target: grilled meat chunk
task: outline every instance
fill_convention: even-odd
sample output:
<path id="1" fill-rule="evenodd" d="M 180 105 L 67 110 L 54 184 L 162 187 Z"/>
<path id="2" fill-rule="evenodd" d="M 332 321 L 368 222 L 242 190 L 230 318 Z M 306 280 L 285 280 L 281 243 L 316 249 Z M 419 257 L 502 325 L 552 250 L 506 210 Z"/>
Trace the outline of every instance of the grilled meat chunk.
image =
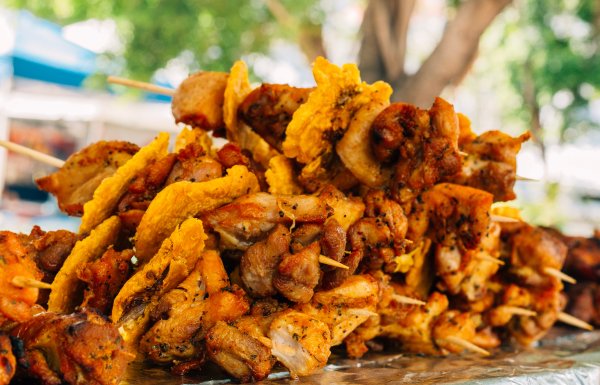
<path id="1" fill-rule="evenodd" d="M 320 247 L 317 241 L 313 243 L 300 251 L 296 253 L 287 253 L 282 256 L 273 279 L 273 286 L 278 290 L 281 295 L 294 302 L 301 303 L 306 303 L 312 298 L 315 288 L 319 281 L 321 271 L 319 263 Z"/>
<path id="2" fill-rule="evenodd" d="M 287 85 L 271 84 L 262 84 L 260 87 L 254 90 L 244 99 L 243 103 L 239 106 L 238 113 L 241 119 L 257 133 L 268 143 L 279 151 L 283 153 L 282 144 L 285 138 L 285 131 L 295 111 L 307 100 L 308 96 L 313 89 L 311 88 L 298 88 Z"/>
<path id="3" fill-rule="evenodd" d="M 73 216 L 81 216 L 83 212 L 83 205 L 92 198 L 94 192 L 104 178 L 108 177 L 115 173 L 117 169 L 128 161 L 140 148 L 136 145 L 128 142 L 114 141 L 99 141 L 88 146 L 70 156 L 62 167 L 54 173 L 36 180 L 39 188 L 50 193 L 56 197 L 61 211 Z"/>
<path id="4" fill-rule="evenodd" d="M 18 326 L 12 331 L 13 335 L 22 341 L 25 349 L 23 356 L 18 358 L 19 365 L 27 369 L 26 374 L 46 385 L 58 385 L 64 383 L 74 384 L 117 385 L 125 373 L 128 364 L 135 356 L 126 350 L 116 326 L 100 315 L 90 310 L 85 310 L 69 315 L 60 315 L 49 312 L 40 313 L 28 321 Z"/>
<path id="5" fill-rule="evenodd" d="M 16 370 L 16 359 L 13 353 L 12 348 L 12 344 L 9 336 L 1 332 L 0 333 L 0 385 L 8 385 L 15 374 Z"/>

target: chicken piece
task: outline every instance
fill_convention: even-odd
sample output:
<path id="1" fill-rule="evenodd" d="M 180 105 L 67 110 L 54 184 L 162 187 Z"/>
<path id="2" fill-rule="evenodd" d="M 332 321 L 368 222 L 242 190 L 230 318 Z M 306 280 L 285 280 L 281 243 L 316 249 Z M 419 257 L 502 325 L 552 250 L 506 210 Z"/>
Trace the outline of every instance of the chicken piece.
<path id="1" fill-rule="evenodd" d="M 500 253 L 500 225 L 494 222 L 490 222 L 488 229 L 483 237 L 479 248 L 475 250 L 462 250 L 457 246 L 445 246 L 437 245 L 435 255 L 436 274 L 441 279 L 437 288 L 452 295 L 460 295 L 467 301 L 476 301 L 484 297 L 487 291 L 487 283 L 496 273 L 500 265 L 490 259 L 492 258 L 498 260 Z"/>
<path id="2" fill-rule="evenodd" d="M 109 248 L 99 259 L 84 264 L 80 266 L 76 276 L 87 285 L 83 297 L 82 307 L 88 307 L 98 309 L 102 314 L 109 315 L 114 299 L 129 276 L 131 271 L 131 260 L 134 255 L 134 251 L 130 249 L 119 251 Z"/>
<path id="3" fill-rule="evenodd" d="M 271 324 L 268 336 L 272 342 L 271 354 L 289 370 L 292 378 L 308 375 L 325 366 L 330 355 L 331 337 L 329 327 L 324 323 L 306 314 L 291 309 L 284 311 L 277 315 Z"/>
<path id="4" fill-rule="evenodd" d="M 319 263 L 320 249 L 318 242 L 314 242 L 297 253 L 287 253 L 282 256 L 272 281 L 274 287 L 285 297 L 291 301 L 299 303 L 305 303 L 311 300 L 314 293 L 314 289 L 318 284 L 321 272 Z"/>
<path id="5" fill-rule="evenodd" d="M 200 342 L 212 326 L 219 321 L 232 321 L 240 317 L 249 310 L 249 305 L 245 297 L 245 292 L 235 285 L 230 286 L 228 277 L 219 255 L 214 251 L 208 251 L 203 253 L 190 275 L 174 289 L 161 298 L 151 314 L 152 319 L 157 321 L 142 338 L 140 342 L 140 349 L 151 361 L 159 363 L 167 363 L 172 361 L 191 360 L 201 354 L 202 347 Z"/>
<path id="6" fill-rule="evenodd" d="M 59 270 L 70 253 L 79 237 L 78 235 L 66 230 L 61 230 L 45 232 L 41 230 L 39 226 L 34 226 L 29 235 L 28 238 L 35 250 L 36 258 L 36 263 L 39 269 L 43 270 L 44 276 L 44 282 L 51 282 L 56 274 Z"/>
<path id="7" fill-rule="evenodd" d="M 416 206 L 410 217 L 408 237 L 412 239 L 419 239 L 425 235 L 431 236 L 434 241 L 445 246 L 457 245 L 462 248 L 469 249 L 474 249 L 478 247 L 488 228 L 490 220 L 489 212 L 493 199 L 492 195 L 484 191 L 468 187 L 446 183 L 441 183 L 422 194 L 421 199 L 423 203 Z"/>
<path id="8" fill-rule="evenodd" d="M 9 336 L 1 332 L 0 333 L 0 385 L 8 385 L 13 377 L 15 373 L 16 369 L 16 359 L 14 354 L 13 354 L 11 341 Z"/>
<path id="9" fill-rule="evenodd" d="M 20 287 L 13 284 L 14 277 L 21 277 L 26 279 L 41 280 L 44 274 L 36 267 L 31 248 L 24 247 L 20 235 L 3 230 L 0 234 L 0 331 L 11 322 L 24 322 L 30 319 L 33 315 L 32 307 L 35 305 L 38 298 L 39 289 L 32 287 Z"/>
<path id="10" fill-rule="evenodd" d="M 544 228 L 544 230 L 548 231 L 562 240 L 568 248 L 568 253 L 564 267 L 564 271 L 573 277 L 592 281 L 600 280 L 600 232 L 597 230 L 593 236 L 588 238 L 584 237 L 572 237 L 564 235 L 554 229 Z"/>
<path id="11" fill-rule="evenodd" d="M 259 381 L 267 377 L 271 370 L 274 362 L 269 348 L 251 336 L 235 327 L 231 326 L 224 322 L 219 321 L 209 331 L 206 337 L 206 345 L 208 354 L 211 359 L 231 375 L 243 382 Z"/>
<path id="12" fill-rule="evenodd" d="M 346 231 L 364 215 L 365 205 L 360 198 L 347 196 L 332 185 L 325 185 L 318 196 L 325 201 L 327 205 L 333 209 L 333 217 L 342 228 Z"/>
<path id="13" fill-rule="evenodd" d="M 559 313 L 566 307 L 566 297 L 562 291 L 563 287 L 559 280 L 555 279 L 553 283 L 544 287 L 536 287 L 529 290 L 531 298 L 531 309 L 537 313 L 536 317 L 522 316 L 515 316 L 508 325 L 508 329 L 511 336 L 519 343 L 524 346 L 531 346 L 534 342 L 539 340 L 550 330 L 557 320 Z"/>
<path id="14" fill-rule="evenodd" d="M 568 304 L 567 313 L 572 315 L 586 322 L 600 327 L 600 284 L 593 282 L 582 282 L 568 287 L 567 294 L 569 299 Z"/>
<path id="15" fill-rule="evenodd" d="M 413 249 L 408 253 L 412 253 L 412 257 L 413 261 L 411 266 L 405 275 L 405 285 L 417 293 L 422 297 L 425 298 L 433 285 L 435 278 L 435 270 L 434 255 L 430 251 L 432 243 L 430 239 L 425 237 L 418 244 L 413 246 Z"/>
<path id="16" fill-rule="evenodd" d="M 326 273 L 323 279 L 323 289 L 329 289 L 334 288 L 355 272 L 360 263 L 368 270 L 384 269 L 389 272 L 399 271 L 396 257 L 403 254 L 405 249 L 405 236 L 407 229 L 407 220 L 399 204 L 386 197 L 383 191 L 371 191 L 366 195 L 365 200 L 366 205 L 365 216 L 352 225 L 348 231 L 348 236 L 351 252 L 343 257 L 341 262 L 350 268 L 346 269 L 337 269 Z"/>
<path id="17" fill-rule="evenodd" d="M 283 254 L 289 251 L 291 238 L 290 233 L 286 227 L 278 223 L 271 231 L 266 239 L 258 242 L 248 248 L 244 253 L 241 259 L 240 266 L 241 279 L 251 295 L 255 297 L 266 297 L 274 295 L 278 292 L 273 285 L 273 279 L 276 273 L 276 270 Z"/>
<path id="18" fill-rule="evenodd" d="M 506 326 L 516 315 L 512 312 L 511 312 L 509 307 L 518 307 L 524 309 L 531 309 L 532 303 L 532 297 L 530 293 L 526 288 L 513 284 L 507 284 L 502 286 L 503 290 L 497 296 L 496 306 L 490 309 L 485 315 L 487 324 L 494 327 Z"/>
<path id="19" fill-rule="evenodd" d="M 552 282 L 554 277 L 547 275 L 544 271 L 545 268 L 549 268 L 561 270 L 564 264 L 567 253 L 567 247 L 562 241 L 544 229 L 530 225 L 524 222 L 517 223 L 502 223 L 503 257 L 510 261 L 510 266 L 507 272 L 519 283 L 532 286 L 546 286 L 548 281 Z"/>
<path id="20" fill-rule="evenodd" d="M 461 146 L 461 150 L 468 154 L 463 161 L 461 172 L 448 178 L 449 182 L 473 187 L 493 193 L 494 201 L 508 201 L 516 198 L 513 188 L 516 180 L 516 157 L 523 143 L 532 136 L 529 132 L 514 138 L 500 131 L 488 131 Z"/>
<path id="21" fill-rule="evenodd" d="M 117 169 L 128 161 L 140 148 L 136 145 L 128 142 L 116 141 L 99 141 L 88 146 L 70 156 L 62 167 L 54 173 L 36 180 L 37 187 L 54 195 L 57 199 L 60 210 L 72 216 L 81 216 L 83 212 L 83 205 L 91 200 L 94 192 L 103 179 L 115 173 Z"/>
<path id="22" fill-rule="evenodd" d="M 229 168 L 235 165 L 239 165 L 250 166 L 250 159 L 243 154 L 241 148 L 237 144 L 233 143 L 227 143 L 216 153 L 217 157 L 219 161 L 225 168 Z"/>
<path id="23" fill-rule="evenodd" d="M 261 192 L 242 196 L 231 203 L 209 212 L 202 216 L 203 223 L 221 236 L 220 246 L 225 249 L 234 249 L 245 250 L 270 231 L 278 223 L 287 224 L 310 222 L 323 223 L 329 214 L 325 203 L 317 197 L 305 195 L 285 196 L 276 196 Z"/>
<path id="24" fill-rule="evenodd" d="M 123 341 L 115 325 L 100 315 L 88 309 L 68 315 L 60 315 L 49 312 L 40 313 L 28 321 L 18 326 L 12 331 L 12 335 L 23 342 L 24 351 L 18 358 L 19 367 L 27 368 L 27 375 L 47 385 L 72 384 L 115 385 L 120 382 L 130 361 L 134 360 L 134 355 L 125 350 Z"/>
<path id="25" fill-rule="evenodd" d="M 201 182 L 222 177 L 223 173 L 223 167 L 218 161 L 207 155 L 204 149 L 200 143 L 193 142 L 189 144 L 177 153 L 176 160 L 164 184 L 167 185 L 184 180 L 192 182 Z"/>
<path id="26" fill-rule="evenodd" d="M 474 342 L 476 335 L 476 323 L 472 313 L 464 313 L 454 310 L 448 310 L 440 315 L 435 321 L 433 326 L 432 335 L 436 345 L 440 350 L 442 354 L 455 353 L 461 353 L 466 349 L 445 339 L 451 336 L 456 337 L 469 342 Z"/>
<path id="27" fill-rule="evenodd" d="M 287 85 L 273 84 L 262 84 L 260 87 L 252 91 L 244 100 L 238 109 L 239 117 L 257 133 L 268 143 L 279 151 L 283 152 L 282 144 L 285 138 L 285 131 L 295 111 L 307 100 L 308 96 L 313 89 L 311 88 L 298 88 Z"/>
<path id="28" fill-rule="evenodd" d="M 310 303 L 296 305 L 295 309 L 321 321 L 328 325 L 331 333 L 331 347 L 341 344 L 346 337 L 375 313 L 378 301 L 379 286 L 376 280 L 370 275 L 355 275 L 350 277 L 339 286 L 331 290 L 317 291 L 314 295 Z"/>
<path id="29" fill-rule="evenodd" d="M 174 154 L 169 154 L 161 158 L 152 160 L 150 164 L 140 173 L 134 177 L 127 189 L 127 191 L 120 200 L 118 206 L 118 212 L 125 212 L 131 209 L 146 209 L 149 203 L 163 186 L 172 169 L 177 159 Z"/>
<path id="30" fill-rule="evenodd" d="M 395 164 L 394 189 L 399 190 L 407 187 L 412 190 L 421 191 L 434 185 L 444 178 L 455 174 L 460 171 L 461 163 L 458 146 L 459 127 L 457 118 L 452 105 L 438 97 L 429 111 L 423 110 L 409 104 L 399 103 L 393 103 L 377 116 L 372 126 L 371 143 L 375 157 L 381 162 L 387 164 Z"/>
<path id="31" fill-rule="evenodd" d="M 224 128 L 223 113 L 224 94 L 228 77 L 228 73 L 216 72 L 198 72 L 191 75 L 182 82 L 177 89 L 174 94 L 171 106 L 173 115 L 176 123 L 183 123 L 190 126 L 210 131 Z"/>
<path id="32" fill-rule="evenodd" d="M 446 296 L 438 292 L 433 292 L 429 297 L 425 306 L 418 306 L 410 305 L 393 308 L 381 314 L 381 329 L 380 336 L 392 339 L 398 341 L 406 352 L 426 354 L 439 354 L 439 351 L 434 343 L 432 332 L 436 319 L 448 309 L 448 300 Z"/>

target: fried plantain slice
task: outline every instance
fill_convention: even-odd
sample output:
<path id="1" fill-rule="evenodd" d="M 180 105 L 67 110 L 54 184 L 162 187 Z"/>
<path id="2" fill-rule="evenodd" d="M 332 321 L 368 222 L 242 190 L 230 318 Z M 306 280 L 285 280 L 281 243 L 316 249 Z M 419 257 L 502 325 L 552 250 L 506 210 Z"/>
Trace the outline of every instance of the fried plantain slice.
<path id="1" fill-rule="evenodd" d="M 92 199 L 94 191 L 104 179 L 115 173 L 117 169 L 126 163 L 139 149 L 137 145 L 122 141 L 99 141 L 88 146 L 70 156 L 59 170 L 44 177 L 36 179 L 36 184 L 40 189 L 50 193 L 56 197 L 60 210 L 72 216 L 82 216 L 84 204 Z"/>
<path id="2" fill-rule="evenodd" d="M 162 241 L 182 222 L 186 219 L 216 208 L 228 203 L 240 196 L 260 190 L 257 177 L 244 166 L 236 165 L 229 169 L 227 175 L 223 177 L 204 182 L 195 182 L 181 181 L 169 185 L 160 192 L 151 203 L 144 215 L 138 227 L 135 239 L 136 255 L 140 264 L 144 264 L 158 249 Z"/>
<path id="3" fill-rule="evenodd" d="M 213 149 L 213 143 L 212 139 L 207 132 L 203 130 L 198 128 L 184 127 L 179 133 L 176 138 L 175 143 L 174 153 L 177 153 L 188 145 L 192 143 L 199 144 L 206 154 L 213 156 L 215 152 Z"/>
<path id="4" fill-rule="evenodd" d="M 136 153 L 129 161 L 122 166 L 111 176 L 103 180 L 94 192 L 93 198 L 84 204 L 84 211 L 79 230 L 79 234 L 87 234 L 95 227 L 111 215 L 123 195 L 126 191 L 132 179 L 145 168 L 154 160 L 167 155 L 168 151 L 169 137 L 168 133 L 160 133 L 156 139 Z"/>
<path id="5" fill-rule="evenodd" d="M 269 192 L 272 194 L 285 195 L 302 194 L 303 190 L 301 186 L 298 185 L 293 168 L 292 161 L 283 155 L 279 155 L 270 159 L 268 168 L 265 173 L 265 177 L 269 186 Z"/>
<path id="6" fill-rule="evenodd" d="M 204 248 L 206 237 L 201 220 L 193 218 L 189 218 L 175 228 L 169 237 L 163 241 L 157 253 L 124 284 L 114 301 L 112 312 L 112 321 L 121 325 L 119 330 L 127 345 L 134 344 L 147 329 L 152 309 L 157 303 L 157 299 L 182 282 L 190 273 L 198 261 Z"/>
<path id="7" fill-rule="evenodd" d="M 308 164 L 324 154 L 332 152 L 333 142 L 344 134 L 357 110 L 374 99 L 383 100 L 391 96 L 392 90 L 387 83 L 379 81 L 371 85 L 361 81 L 357 65 L 347 64 L 340 68 L 319 56 L 315 61 L 313 67 L 313 74 L 318 87 L 309 96 L 307 102 L 301 105 L 294 115 L 286 130 L 286 138 L 283 144 L 283 150 L 285 155 L 290 158 L 294 158 L 301 163 Z"/>
<path id="8" fill-rule="evenodd" d="M 74 311 L 75 307 L 81 304 L 83 289 L 83 283 L 78 280 L 77 273 L 77 269 L 83 264 L 94 260 L 100 257 L 107 249 L 111 245 L 116 241 L 121 227 L 121 222 L 117 216 L 112 216 L 93 229 L 87 237 L 77 242 L 53 281 L 48 302 L 48 310 L 53 312 L 62 313 L 69 313 Z"/>

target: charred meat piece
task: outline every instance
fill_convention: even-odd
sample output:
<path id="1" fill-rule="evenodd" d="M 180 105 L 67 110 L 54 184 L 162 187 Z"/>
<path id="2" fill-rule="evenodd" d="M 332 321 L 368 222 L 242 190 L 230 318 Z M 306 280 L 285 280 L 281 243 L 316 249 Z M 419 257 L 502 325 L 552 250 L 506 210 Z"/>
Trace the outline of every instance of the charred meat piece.
<path id="1" fill-rule="evenodd" d="M 16 359 L 14 354 L 13 354 L 11 341 L 9 336 L 1 332 L 0 333 L 0 385 L 8 385 L 15 374 L 16 368 Z"/>
<path id="2" fill-rule="evenodd" d="M 313 89 L 311 88 L 298 88 L 287 85 L 271 84 L 263 84 L 248 95 L 238 109 L 238 113 L 241 119 L 273 147 L 282 153 L 282 144 L 285 138 L 285 131 L 295 111 L 307 100 L 308 96 Z"/>
<path id="3" fill-rule="evenodd" d="M 514 138 L 500 131 L 488 131 L 461 146 L 461 150 L 468 154 L 463 161 L 461 172 L 449 178 L 448 181 L 458 184 L 470 186 L 490 192 L 494 195 L 494 201 L 508 201 L 516 198 L 513 188 L 516 180 L 516 157 L 523 143 L 531 137 L 530 133 L 526 133 L 518 137 Z"/>
<path id="4" fill-rule="evenodd" d="M 128 161 L 139 149 L 136 145 L 128 142 L 114 141 L 100 141 L 86 147 L 69 157 L 61 169 L 50 175 L 37 179 L 36 183 L 39 188 L 52 194 L 57 198 L 60 210 L 72 216 L 81 216 L 83 212 L 83 205 L 91 199 L 94 192 L 104 178 L 108 177 L 115 173 L 117 169 Z"/>
<path id="5" fill-rule="evenodd" d="M 24 344 L 24 355 L 18 358 L 19 366 L 27 368 L 26 374 L 44 384 L 52 385 L 66 383 L 73 384 L 112 385 L 118 384 L 125 373 L 126 367 L 135 356 L 131 353 L 126 351 L 116 326 L 106 319 L 93 311 L 85 310 L 69 315 L 60 315 L 48 312 L 38 314 L 30 320 L 16 327 L 11 333 Z"/>
<path id="6" fill-rule="evenodd" d="M 83 301 L 81 307 L 87 307 L 94 308 L 106 315 L 110 314 L 113 301 L 121 288 L 130 275 L 131 269 L 131 259 L 134 255 L 133 250 L 129 249 L 121 251 L 116 251 L 110 247 L 99 259 L 85 264 L 79 268 L 77 275 L 80 280 L 86 283 Z"/>
<path id="7" fill-rule="evenodd" d="M 394 188 L 398 190 L 406 187 L 412 190 L 422 190 L 432 186 L 443 178 L 456 174 L 460 171 L 461 163 L 458 146 L 459 127 L 457 118 L 452 105 L 438 97 L 429 111 L 420 109 L 412 105 L 401 103 L 395 103 L 391 105 L 378 115 L 372 126 L 372 148 L 377 159 L 386 164 L 395 164 Z"/>
<path id="8" fill-rule="evenodd" d="M 562 234 L 556 230 L 545 228 L 544 230 L 549 231 L 554 235 L 561 239 L 568 247 L 568 254 L 566 259 L 564 268 L 566 273 L 574 277 L 592 281 L 596 281 L 600 279 L 600 232 L 597 230 L 593 236 L 588 238 L 584 237 L 573 237 Z"/>
<path id="9" fill-rule="evenodd" d="M 318 284 L 321 272 L 319 263 L 320 247 L 317 241 L 307 247 L 296 253 L 287 253 L 282 256 L 273 279 L 273 286 L 285 297 L 293 302 L 302 303 L 306 303 L 312 298 L 315 288 Z"/>
<path id="10" fill-rule="evenodd" d="M 256 243 L 248 248 L 244 253 L 241 259 L 240 268 L 241 279 L 251 295 L 255 297 L 267 297 L 278 293 L 273 285 L 273 279 L 276 273 L 276 270 L 283 254 L 289 252 L 290 242 L 291 237 L 289 230 L 284 226 L 278 223 L 265 240 Z"/>

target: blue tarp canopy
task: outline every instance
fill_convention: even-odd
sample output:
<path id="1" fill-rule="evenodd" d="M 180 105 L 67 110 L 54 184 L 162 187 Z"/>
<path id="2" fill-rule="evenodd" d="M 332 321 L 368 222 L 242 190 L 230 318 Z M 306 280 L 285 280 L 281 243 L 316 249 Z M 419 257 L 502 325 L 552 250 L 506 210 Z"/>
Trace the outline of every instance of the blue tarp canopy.
<path id="1" fill-rule="evenodd" d="M 13 51 L 0 60 L 6 68 L 7 63 L 12 65 L 12 75 L 16 77 L 38 80 L 51 83 L 76 87 L 80 87 L 85 78 L 96 70 L 96 53 L 66 40 L 62 35 L 61 26 L 36 17 L 27 11 L 14 12 L 15 19 L 15 38 Z"/>

